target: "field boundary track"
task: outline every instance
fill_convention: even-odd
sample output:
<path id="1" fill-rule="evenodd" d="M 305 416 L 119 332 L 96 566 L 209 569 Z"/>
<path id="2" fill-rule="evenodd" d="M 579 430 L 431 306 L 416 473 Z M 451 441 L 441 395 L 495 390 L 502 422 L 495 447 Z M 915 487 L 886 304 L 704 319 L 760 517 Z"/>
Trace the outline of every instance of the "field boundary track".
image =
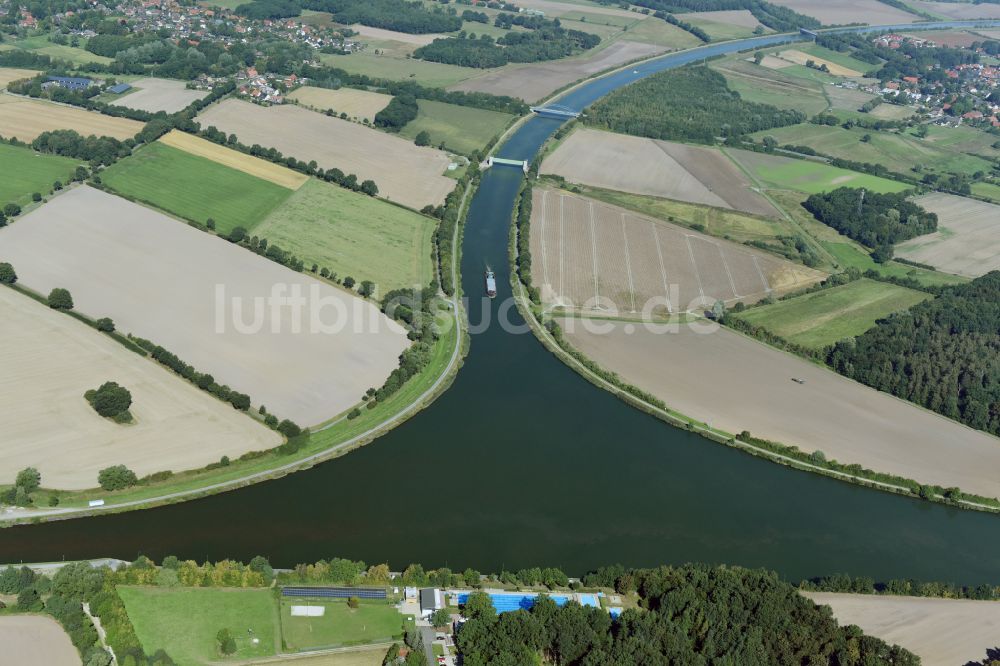
<path id="1" fill-rule="evenodd" d="M 193 488 L 145 498 L 116 503 L 112 501 L 101 507 L 79 507 L 36 511 L 26 510 L 14 510 L 0 513 L 0 527 L 26 523 L 35 523 L 107 514 L 174 503 L 228 491 L 280 477 L 296 471 L 307 469 L 320 462 L 339 456 L 371 441 L 406 421 L 436 399 L 450 384 L 456 374 L 466 347 L 466 331 L 463 324 L 464 312 L 461 306 L 461 292 L 459 276 L 459 254 L 452 263 L 452 275 L 456 290 L 448 302 L 451 307 L 453 324 L 455 328 L 454 343 L 444 369 L 426 389 L 404 407 L 387 418 L 346 440 L 289 463 L 232 479 Z M 466 188 L 459 210 L 459 220 L 464 221 L 470 196 L 474 188 L 471 184 Z M 346 414 L 311 431 L 315 433 L 326 431 L 348 419 Z M 453 236 L 453 246 L 458 249 L 464 224 L 457 224 Z"/>

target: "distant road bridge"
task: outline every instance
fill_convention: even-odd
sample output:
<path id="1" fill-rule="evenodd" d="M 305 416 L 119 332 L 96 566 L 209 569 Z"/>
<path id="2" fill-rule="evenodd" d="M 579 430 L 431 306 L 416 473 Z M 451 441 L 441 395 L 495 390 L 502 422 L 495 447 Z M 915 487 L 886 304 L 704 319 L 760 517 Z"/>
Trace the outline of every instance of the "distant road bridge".
<path id="1" fill-rule="evenodd" d="M 486 160 L 480 165 L 480 169 L 486 169 L 496 165 L 511 166 L 520 168 L 524 173 L 528 172 L 530 164 L 524 160 L 516 160 L 503 158 L 499 158 L 492 156 L 488 156 Z"/>
<path id="2" fill-rule="evenodd" d="M 818 36 L 817 32 L 805 28 L 799 27 L 799 31 L 801 35 L 806 36 L 812 39 L 812 40 L 816 40 Z"/>
<path id="3" fill-rule="evenodd" d="M 552 118 L 563 119 L 575 118 L 579 116 L 580 112 L 574 111 L 568 107 L 560 105 L 554 105 L 546 107 L 530 107 L 532 111 L 540 116 Z"/>

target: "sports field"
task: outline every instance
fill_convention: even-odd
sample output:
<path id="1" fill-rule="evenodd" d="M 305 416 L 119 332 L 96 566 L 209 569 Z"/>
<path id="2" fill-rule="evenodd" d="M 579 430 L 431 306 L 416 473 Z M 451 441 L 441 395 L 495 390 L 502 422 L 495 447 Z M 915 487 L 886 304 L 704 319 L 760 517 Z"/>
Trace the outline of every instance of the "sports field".
<path id="1" fill-rule="evenodd" d="M 622 379 L 659 397 L 672 409 L 732 434 L 747 430 L 755 436 L 795 446 L 808 453 L 819 449 L 830 459 L 941 486 L 953 487 L 991 497 L 1000 496 L 1000 480 L 994 472 L 1000 465 L 1000 440 L 845 378 L 821 366 L 726 329 L 707 332 L 682 324 L 677 331 L 651 330 L 648 326 L 624 323 L 594 322 L 587 328 L 577 319 L 570 331 L 568 320 L 562 319 L 565 334 L 574 347 L 606 369 L 617 372 Z"/>
<path id="2" fill-rule="evenodd" d="M 102 172 L 102 181 L 108 187 L 124 195 L 150 204 L 181 217 L 204 224 L 210 218 L 214 219 L 218 232 L 227 233 L 236 226 L 251 228 L 287 199 L 293 192 L 287 188 L 156 141 L 135 152 L 131 157 L 121 160 Z"/>
<path id="3" fill-rule="evenodd" d="M 331 89 L 305 86 L 297 89 L 288 95 L 288 98 L 296 101 L 305 106 L 322 111 L 332 110 L 338 114 L 343 113 L 353 119 L 372 121 L 375 115 L 387 106 L 392 99 L 392 95 L 351 88 Z"/>
<path id="4" fill-rule="evenodd" d="M 142 647 L 148 655 L 163 648 L 179 666 L 199 666 L 223 660 L 216 647 L 216 634 L 222 629 L 230 629 L 238 648 L 232 659 L 247 659 L 274 655 L 277 647 L 275 641 L 278 625 L 276 602 L 268 589 L 211 588 L 163 588 L 139 586 L 118 586 L 118 590 Z"/>
<path id="5" fill-rule="evenodd" d="M 40 100 L 22 98 L 0 94 L 0 136 L 13 137 L 25 142 L 30 142 L 43 132 L 61 129 L 72 129 L 83 135 L 109 136 L 122 140 L 134 137 L 143 127 L 143 123 L 129 119 L 112 117 L 74 107 L 56 104 Z"/>
<path id="6" fill-rule="evenodd" d="M 485 110 L 428 100 L 418 100 L 418 115 L 400 131 L 400 135 L 412 139 L 423 130 L 429 134 L 431 145 L 438 146 L 443 144 L 448 150 L 463 154 L 470 154 L 485 147 L 488 142 L 501 134 L 514 118 L 511 114 Z"/>
<path id="7" fill-rule="evenodd" d="M 978 171 L 988 172 L 991 167 L 989 161 L 957 151 L 936 146 L 905 134 L 899 134 L 856 128 L 846 129 L 842 127 L 802 123 L 802 124 L 762 131 L 751 135 L 758 139 L 772 135 L 780 144 L 805 145 L 825 155 L 857 161 L 881 164 L 891 171 L 909 174 L 912 167 L 919 164 L 932 171 L 972 174 Z M 867 134 L 869 141 L 862 140 Z"/>
<path id="8" fill-rule="evenodd" d="M 160 138 L 159 142 L 193 155 L 205 158 L 221 165 L 240 171 L 283 187 L 294 190 L 300 187 L 309 180 L 309 176 L 266 160 L 220 145 L 197 136 L 176 130 L 173 130 Z"/>
<path id="9" fill-rule="evenodd" d="M 0 231 L 0 255 L 15 266 L 23 284 L 44 293 L 59 285 L 70 288 L 78 310 L 89 315 L 111 317 L 121 330 L 155 341 L 194 367 L 243 393 L 275 414 L 308 427 L 354 406 L 369 387 L 379 386 L 398 364 L 398 356 L 408 345 L 405 330 L 378 312 L 376 306 L 307 275 L 295 272 L 233 244 L 124 199 L 84 186 L 68 191 Z"/>
<path id="10" fill-rule="evenodd" d="M 862 334 L 874 325 L 877 320 L 899 311 L 905 310 L 931 297 L 926 293 L 868 279 L 860 279 L 849 283 L 748 310 L 735 316 L 740 319 L 761 327 L 789 341 L 806 347 L 819 349 L 841 340 Z"/>
<path id="11" fill-rule="evenodd" d="M 534 284 L 541 290 L 543 302 L 556 306 L 610 314 L 628 312 L 649 316 L 710 309 L 716 300 L 754 302 L 773 293 L 782 293 L 811 284 L 824 277 L 823 273 L 778 258 L 770 254 L 696 232 L 620 208 L 557 190 L 533 189 L 531 244 Z"/>
<path id="12" fill-rule="evenodd" d="M 23 79 L 31 78 L 38 74 L 38 70 L 14 68 L 0 67 L 0 88 L 5 89 L 8 83 Z"/>
<path id="13" fill-rule="evenodd" d="M 253 233 L 301 257 L 308 268 L 313 262 L 342 276 L 352 276 L 357 280 L 370 279 L 378 285 L 380 293 L 400 287 L 429 284 L 432 276 L 431 242 L 435 227 L 435 220 L 393 204 L 313 179 L 292 195 L 289 199 L 253 228 Z"/>
<path id="14" fill-rule="evenodd" d="M 293 651 L 317 648 L 360 644 L 381 639 L 391 639 L 403 634 L 403 617 L 393 605 L 362 601 L 357 609 L 349 609 L 346 600 L 324 601 L 313 599 L 292 599 L 282 597 L 281 602 L 281 624 L 282 638 L 288 649 Z M 322 606 L 325 613 L 319 617 L 291 616 L 291 605 Z"/>
<path id="15" fill-rule="evenodd" d="M 234 458 L 249 450 L 260 450 L 278 445 L 281 437 L 150 360 L 144 359 L 108 337 L 69 316 L 57 312 L 12 289 L 0 288 L 0 337 L 5 341 L 0 350 L 0 363 L 4 369 L 0 382 L 0 401 L 6 406 L 0 413 L 0 428 L 5 434 L 0 441 L 0 484 L 12 483 L 18 471 L 31 465 L 40 470 L 44 487 L 73 490 L 97 487 L 98 471 L 122 463 L 141 476 L 159 471 L 192 469 L 218 461 L 224 454 Z M 116 381 L 132 393 L 134 423 L 123 427 L 97 415 L 84 398 L 84 393 L 108 381 Z M 30 220 L 19 222 L 0 234 L 0 256 L 11 257 L 8 244 L 10 231 L 31 224 Z M 69 279 L 60 285 L 72 287 L 75 283 Z M 22 264 L 15 263 L 16 270 L 22 274 Z"/>
<path id="16" fill-rule="evenodd" d="M 210 93 L 206 90 L 187 89 L 185 81 L 149 77 L 135 81 L 131 84 L 135 90 L 112 102 L 112 104 L 153 113 L 161 111 L 168 113 L 175 113 L 182 110 L 192 103 L 205 97 Z"/>
<path id="17" fill-rule="evenodd" d="M 0 619 L 0 643 L 3 647 L 3 653 L 0 657 L 0 663 L 13 665 L 21 664 L 25 665 L 34 664 L 49 666 L 81 666 L 81 660 L 78 652 L 65 631 L 55 619 L 41 615 L 2 615 Z"/>
<path id="18" fill-rule="evenodd" d="M 451 162 L 446 154 L 433 148 L 415 146 L 410 140 L 292 105 L 265 107 L 234 99 L 229 99 L 208 109 L 196 118 L 203 125 L 213 125 L 227 133 L 235 133 L 242 143 L 271 147 L 304 161 L 314 160 L 325 169 L 334 168 L 357 175 L 359 182 L 369 178 L 377 184 L 380 196 L 419 210 L 428 204 L 439 205 L 454 187 L 454 181 L 442 175 Z"/>
<path id="19" fill-rule="evenodd" d="M 1000 206 L 972 199 L 940 193 L 933 193 L 918 198 L 914 201 L 929 211 L 937 214 L 939 222 L 937 231 L 904 242 L 896 247 L 896 254 L 901 257 L 933 266 L 941 270 L 971 277 L 976 277 L 1000 268 Z"/>
<path id="20" fill-rule="evenodd" d="M 67 183 L 73 175 L 80 161 L 48 154 L 36 153 L 27 147 L 17 147 L 6 144 L 0 144 L 0 171 L 4 174 L 0 181 L 0 207 L 11 201 L 23 205 L 31 200 L 31 194 L 36 192 L 47 195 L 56 180 Z"/>
<path id="21" fill-rule="evenodd" d="M 730 149 L 726 152 L 733 157 L 736 161 L 766 185 L 774 188 L 795 190 L 809 194 L 827 191 L 841 187 L 862 187 L 878 193 L 899 192 L 909 188 L 907 184 L 849 170 L 839 168 L 815 161 L 798 159 L 734 149 Z"/>
<path id="22" fill-rule="evenodd" d="M 902 646 L 920 657 L 924 666 L 953 666 L 959 664 L 981 664 L 988 651 L 997 649 L 997 629 L 1000 624 L 1000 603 L 989 601 L 899 596 L 802 592 L 802 594 L 820 605 L 830 606 L 836 619 L 841 625 L 854 624 L 860 627 L 865 633 Z"/>
<path id="23" fill-rule="evenodd" d="M 777 212 L 764 197 L 752 189 L 750 181 L 739 168 L 718 149 L 630 136 L 586 128 L 576 130 L 553 152 L 544 159 L 539 173 L 559 175 L 571 182 L 636 194 L 650 195 L 725 208 L 766 216 L 778 216 Z"/>

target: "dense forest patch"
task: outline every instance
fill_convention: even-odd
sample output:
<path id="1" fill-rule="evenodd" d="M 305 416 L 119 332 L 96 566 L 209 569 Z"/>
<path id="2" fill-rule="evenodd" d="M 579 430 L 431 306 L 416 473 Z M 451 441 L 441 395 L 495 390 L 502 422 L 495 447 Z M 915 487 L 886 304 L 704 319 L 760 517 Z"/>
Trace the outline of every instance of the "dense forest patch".
<path id="1" fill-rule="evenodd" d="M 627 134 L 665 140 L 683 140 L 712 144 L 719 137 L 736 137 L 762 130 L 797 124 L 806 120 L 801 112 L 743 100 L 739 94 L 729 88 L 723 75 L 703 65 L 665 71 L 613 92 L 590 107 L 585 120 L 588 124 Z"/>
<path id="2" fill-rule="evenodd" d="M 1000 272 L 994 271 L 969 283 L 943 289 L 937 298 L 880 321 L 871 329 L 851 342 L 839 342 L 827 354 L 827 363 L 840 373 L 875 388 L 920 405 L 975 428 L 1000 436 L 1000 280 Z"/>
<path id="3" fill-rule="evenodd" d="M 235 13 L 255 19 L 273 19 L 300 15 L 303 9 L 332 13 L 334 21 L 348 25 L 358 23 L 363 25 L 414 34 L 441 32 L 452 32 L 460 29 L 462 25 L 461 18 L 440 8 L 426 9 L 418 2 L 408 2 L 402 0 L 294 0 L 256 0 L 238 6 Z"/>

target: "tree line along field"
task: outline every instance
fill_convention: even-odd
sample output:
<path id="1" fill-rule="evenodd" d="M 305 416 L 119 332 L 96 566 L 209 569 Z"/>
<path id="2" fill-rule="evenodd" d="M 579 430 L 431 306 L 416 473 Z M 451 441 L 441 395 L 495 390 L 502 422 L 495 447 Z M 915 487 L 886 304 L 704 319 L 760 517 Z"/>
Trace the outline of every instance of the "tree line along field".
<path id="1" fill-rule="evenodd" d="M 825 274 L 754 249 L 717 239 L 623 209 L 557 190 L 533 189 L 530 248 L 533 259 L 534 286 L 540 289 L 543 302 L 555 306 L 591 312 L 620 313 L 641 313 L 645 317 L 709 309 L 716 301 L 753 303 L 773 293 L 782 293 L 816 282 Z"/>
<path id="2" fill-rule="evenodd" d="M 39 469 L 44 487 L 69 491 L 96 487 L 99 470 L 122 463 L 141 476 L 161 471 L 190 469 L 217 462 L 224 454 L 234 458 L 249 450 L 267 449 L 280 443 L 280 436 L 151 361 L 142 358 L 117 342 L 69 316 L 57 312 L 10 288 L 0 288 L 0 336 L 4 341 L 0 354 L 4 374 L 0 379 L 0 400 L 6 406 L 0 413 L 0 428 L 6 434 L 0 443 L 0 484 L 12 483 L 18 471 L 30 466 Z M 134 422 L 126 427 L 99 416 L 84 399 L 84 393 L 107 381 L 116 381 L 132 393 Z M 0 234 L 0 256 L 10 260 L 9 231 L 30 223 L 22 220 Z"/>
<path id="3" fill-rule="evenodd" d="M 125 118 L 117 118 L 78 108 L 34 99 L 25 99 L 0 93 L 0 135 L 9 138 L 13 137 L 25 142 L 30 142 L 44 132 L 62 129 L 73 129 L 83 136 L 93 135 L 108 136 L 121 140 L 132 138 L 143 129 L 143 123 Z"/>
<path id="4" fill-rule="evenodd" d="M 181 150 L 192 155 L 198 156 L 251 175 L 292 190 L 298 189 L 310 178 L 306 175 L 278 164 L 220 145 L 197 136 L 176 130 L 172 130 L 157 140 L 161 143 Z"/>
<path id="5" fill-rule="evenodd" d="M 354 406 L 369 387 L 380 386 L 397 366 L 398 356 L 409 346 L 405 331 L 368 302 L 309 276 L 293 271 L 234 244 L 126 200 L 83 185 L 62 194 L 0 231 L 0 255 L 15 266 L 23 284 L 42 293 L 69 284 L 78 310 L 94 317 L 111 317 L 121 331 L 154 341 L 199 370 L 251 397 L 254 406 L 265 404 L 271 413 L 310 427 Z M 266 307 L 278 287 L 277 296 L 301 295 L 307 301 L 296 316 L 292 307 Z"/>
<path id="6" fill-rule="evenodd" d="M 227 233 L 236 226 L 250 228 L 257 224 L 291 195 L 292 190 L 200 156 L 194 155 L 161 142 L 155 142 L 138 149 L 133 155 L 114 164 L 100 174 L 104 185 L 128 197 L 148 203 L 187 219 L 205 224 L 209 218 L 213 219 L 219 232 Z"/>
<path id="7" fill-rule="evenodd" d="M 899 311 L 905 310 L 929 298 L 929 294 L 888 283 L 863 278 L 841 285 L 798 296 L 769 305 L 758 306 L 732 316 L 765 329 L 795 344 L 814 349 L 820 349 L 841 340 L 860 335 L 873 326 L 877 320 Z"/>
<path id="8" fill-rule="evenodd" d="M 56 180 L 66 184 L 73 176 L 76 168 L 80 163 L 76 160 L 55 155 L 36 153 L 29 148 L 0 143 L 0 170 L 4 174 L 0 181 L 0 206 L 13 202 L 23 206 L 31 200 L 32 193 L 48 194 Z"/>
<path id="9" fill-rule="evenodd" d="M 428 100 L 418 100 L 418 114 L 416 118 L 405 125 L 400 132 L 401 136 L 412 139 L 422 132 L 426 132 L 429 136 L 430 145 L 438 146 L 443 145 L 445 149 L 467 155 L 482 149 L 494 138 L 500 135 L 515 117 L 509 114 Z"/>
<path id="10" fill-rule="evenodd" d="M 228 99 L 203 111 L 196 119 L 203 127 L 213 126 L 228 134 L 234 134 L 246 145 L 259 144 L 306 162 L 315 161 L 324 169 L 337 168 L 346 173 L 356 173 L 359 182 L 370 178 L 377 184 L 380 196 L 418 210 L 427 205 L 440 205 L 454 186 L 454 181 L 443 175 L 451 162 L 446 153 L 427 147 L 417 147 L 410 140 L 292 105 L 265 107 L 234 99 Z"/>

